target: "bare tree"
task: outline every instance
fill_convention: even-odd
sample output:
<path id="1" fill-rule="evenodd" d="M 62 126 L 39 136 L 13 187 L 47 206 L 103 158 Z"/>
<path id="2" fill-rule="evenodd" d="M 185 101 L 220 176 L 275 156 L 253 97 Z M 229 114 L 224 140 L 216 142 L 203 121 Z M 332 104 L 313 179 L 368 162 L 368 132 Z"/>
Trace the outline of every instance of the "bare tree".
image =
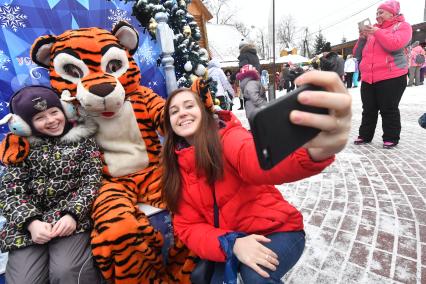
<path id="1" fill-rule="evenodd" d="M 234 25 L 236 28 L 243 36 L 245 38 L 249 35 L 251 31 L 249 27 L 242 22 L 235 22 Z"/>
<path id="2" fill-rule="evenodd" d="M 233 0 L 202 0 L 203 3 L 213 15 L 214 16 L 214 20 L 216 24 L 229 24 L 233 19 L 236 13 L 236 7 L 231 5 L 232 1 Z"/>
<path id="3" fill-rule="evenodd" d="M 269 54 L 269 44 L 267 32 L 263 29 L 257 28 L 258 29 L 252 31 L 255 33 L 254 40 L 255 44 L 258 51 L 259 57 L 261 59 L 267 59 L 270 57 Z M 254 30 L 255 28 L 256 27 L 252 26 Z"/>
<path id="4" fill-rule="evenodd" d="M 281 47 L 282 48 L 288 48 L 295 45 L 294 40 L 294 39 L 296 31 L 296 22 L 294 18 L 290 15 L 286 15 L 282 17 L 277 26 L 277 40 Z"/>
<path id="5" fill-rule="evenodd" d="M 303 30 L 304 34 L 299 43 L 299 47 L 303 56 L 310 58 L 312 54 L 312 38 L 307 27 Z"/>
<path id="6" fill-rule="evenodd" d="M 260 59 L 265 59 L 269 57 L 269 44 L 267 36 L 265 30 L 254 26 L 250 26 L 250 27 L 245 24 L 241 22 L 235 22 L 234 25 L 238 31 L 242 34 L 243 38 L 247 39 L 255 46 L 258 53 Z"/>

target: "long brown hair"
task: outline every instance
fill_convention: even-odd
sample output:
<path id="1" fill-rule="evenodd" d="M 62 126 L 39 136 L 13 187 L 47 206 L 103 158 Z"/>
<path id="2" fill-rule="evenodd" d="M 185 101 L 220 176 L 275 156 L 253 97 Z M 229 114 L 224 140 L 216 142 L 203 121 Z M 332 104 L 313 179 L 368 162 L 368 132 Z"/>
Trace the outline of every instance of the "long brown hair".
<path id="1" fill-rule="evenodd" d="M 162 178 L 162 197 L 171 212 L 176 212 L 178 207 L 178 203 L 180 199 L 182 184 L 181 175 L 179 169 L 177 156 L 175 152 L 177 145 L 183 138 L 174 133 L 170 121 L 170 115 L 169 111 L 171 100 L 177 95 L 182 92 L 189 92 L 193 94 L 195 101 L 201 110 L 201 119 L 199 127 L 194 136 L 194 144 L 196 159 L 197 174 L 205 176 L 209 184 L 212 184 L 223 177 L 223 169 L 222 148 L 218 131 L 218 125 L 212 113 L 205 108 L 201 100 L 200 96 L 189 89 L 185 88 L 181 88 L 172 92 L 169 96 L 165 104 L 164 113 L 164 124 L 165 136 L 162 154 L 162 163 L 164 168 L 164 172 Z"/>

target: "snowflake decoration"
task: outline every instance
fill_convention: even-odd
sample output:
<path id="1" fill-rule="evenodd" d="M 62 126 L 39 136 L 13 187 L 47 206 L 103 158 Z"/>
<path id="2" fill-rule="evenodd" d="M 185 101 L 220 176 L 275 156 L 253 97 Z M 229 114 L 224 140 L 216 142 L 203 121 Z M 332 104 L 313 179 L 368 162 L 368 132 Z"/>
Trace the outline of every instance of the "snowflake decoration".
<path id="1" fill-rule="evenodd" d="M 20 28 L 25 28 L 26 26 L 25 21 L 28 17 L 24 14 L 21 14 L 21 8 L 18 6 L 11 6 L 8 4 L 4 4 L 4 6 L 0 8 L 0 23 L 2 27 L 10 28 L 15 32 Z"/>
<path id="2" fill-rule="evenodd" d="M 0 50 L 0 70 L 7 71 L 9 70 L 7 66 L 5 65 L 8 63 L 12 61 L 5 55 L 3 50 Z"/>
<path id="3" fill-rule="evenodd" d="M 158 82 L 156 81 L 150 81 L 148 84 L 150 88 L 155 87 L 157 87 L 158 86 Z"/>
<path id="4" fill-rule="evenodd" d="M 155 53 L 152 46 L 149 46 L 145 44 L 143 46 L 138 48 L 138 50 L 135 55 L 138 57 L 139 57 L 139 62 L 141 63 L 145 63 L 148 65 L 152 65 L 156 63 Z"/>
<path id="5" fill-rule="evenodd" d="M 5 101 L 0 101 L 0 112 L 3 112 L 5 109 L 9 107 L 9 103 Z"/>
<path id="6" fill-rule="evenodd" d="M 111 15 L 112 16 L 108 16 L 108 19 L 112 21 L 113 22 L 112 26 L 115 26 L 118 22 L 123 21 L 125 21 L 130 22 L 131 20 L 132 19 L 127 16 L 127 11 L 119 9 L 114 10 L 110 9 L 109 11 Z"/>

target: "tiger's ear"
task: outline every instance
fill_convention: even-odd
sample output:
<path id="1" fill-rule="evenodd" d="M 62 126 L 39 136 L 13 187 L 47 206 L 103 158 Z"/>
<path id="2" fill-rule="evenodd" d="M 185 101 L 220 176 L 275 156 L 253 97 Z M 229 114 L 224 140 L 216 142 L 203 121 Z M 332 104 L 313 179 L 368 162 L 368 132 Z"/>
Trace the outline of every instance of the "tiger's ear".
<path id="1" fill-rule="evenodd" d="M 116 36 L 120 42 L 120 44 L 127 48 L 129 51 L 132 56 L 136 51 L 137 51 L 139 39 L 138 33 L 134 28 L 133 26 L 128 23 L 124 21 L 119 21 L 114 27 L 112 31 L 112 34 Z"/>
<path id="2" fill-rule="evenodd" d="M 32 61 L 41 66 L 49 69 L 51 51 L 51 47 L 56 40 L 56 37 L 52 35 L 46 35 L 44 36 L 38 37 L 34 42 L 31 49 L 31 53 L 30 51 Z"/>

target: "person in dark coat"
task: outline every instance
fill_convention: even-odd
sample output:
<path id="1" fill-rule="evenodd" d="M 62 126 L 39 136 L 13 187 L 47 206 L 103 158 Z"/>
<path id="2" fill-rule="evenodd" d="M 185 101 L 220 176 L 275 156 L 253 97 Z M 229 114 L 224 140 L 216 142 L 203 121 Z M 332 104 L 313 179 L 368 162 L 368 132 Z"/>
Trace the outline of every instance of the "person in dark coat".
<path id="1" fill-rule="evenodd" d="M 280 90 L 285 89 L 287 93 L 288 92 L 290 91 L 290 76 L 289 78 L 290 72 L 290 67 L 288 63 L 284 63 L 282 67 L 282 70 L 280 74 Z"/>
<path id="2" fill-rule="evenodd" d="M 256 48 L 254 44 L 250 43 L 243 39 L 239 44 L 239 48 L 240 54 L 238 58 L 239 62 L 239 67 L 240 69 L 245 65 L 249 64 L 255 67 L 259 74 L 261 73 L 261 68 L 259 59 L 257 53 Z"/>
<path id="3" fill-rule="evenodd" d="M 320 69 L 323 71 L 332 71 L 338 74 L 338 75 L 342 80 L 343 82 L 344 70 L 344 60 L 335 52 L 324 52 L 323 55 L 320 60 Z"/>

